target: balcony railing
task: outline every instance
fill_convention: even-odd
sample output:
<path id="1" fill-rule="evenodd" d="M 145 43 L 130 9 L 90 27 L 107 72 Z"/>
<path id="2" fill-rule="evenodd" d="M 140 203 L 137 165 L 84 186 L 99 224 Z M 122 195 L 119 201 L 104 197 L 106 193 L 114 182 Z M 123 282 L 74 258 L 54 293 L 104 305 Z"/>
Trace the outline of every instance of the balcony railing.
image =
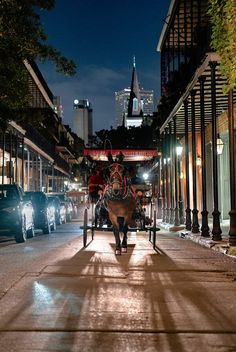
<path id="1" fill-rule="evenodd" d="M 49 142 L 48 141 L 45 137 L 43 137 L 41 133 L 36 130 L 33 126 L 29 125 L 26 128 L 26 137 L 34 143 L 50 156 L 53 158 L 55 153 L 55 149 L 54 145 Z"/>
<path id="2" fill-rule="evenodd" d="M 59 142 L 58 145 L 59 148 L 64 148 L 65 152 L 67 151 L 70 156 L 71 156 L 75 154 L 73 145 L 71 145 L 65 137 L 61 137 Z"/>
<path id="3" fill-rule="evenodd" d="M 53 158 L 56 165 L 61 168 L 66 172 L 69 173 L 70 171 L 70 167 L 68 163 L 56 152 L 55 145 L 51 143 L 38 131 L 33 126 L 29 125 L 26 128 L 26 137 L 29 139 L 45 152 L 52 158 Z"/>

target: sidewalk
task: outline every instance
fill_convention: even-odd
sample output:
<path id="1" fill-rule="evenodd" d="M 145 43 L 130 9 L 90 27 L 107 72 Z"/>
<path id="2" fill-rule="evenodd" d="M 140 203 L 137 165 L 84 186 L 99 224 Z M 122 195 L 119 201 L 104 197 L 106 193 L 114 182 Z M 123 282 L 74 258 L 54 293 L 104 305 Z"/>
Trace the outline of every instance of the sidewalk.
<path id="1" fill-rule="evenodd" d="M 118 256 L 114 254 L 114 237 L 112 233 L 96 231 L 93 242 L 88 237 L 88 246 L 83 249 L 81 236 L 70 241 L 60 261 L 53 262 L 53 252 L 51 262 L 38 272 L 28 272 L 14 285 L 0 301 L 0 352 L 56 352 L 160 352 L 227 352 L 236 350 L 236 325 L 235 290 L 236 264 L 223 259 L 221 255 L 210 250 L 197 245 L 191 241 L 186 241 L 164 230 L 157 233 L 157 251 L 153 250 L 152 245 L 148 240 L 148 232 L 130 232 L 128 240 L 128 253 Z"/>
<path id="2" fill-rule="evenodd" d="M 209 248 L 226 255 L 236 260 L 236 247 L 229 247 L 229 238 L 228 234 L 229 230 L 229 220 L 225 220 L 221 222 L 220 226 L 222 231 L 222 241 L 213 241 L 211 237 L 211 232 L 210 237 L 206 238 L 207 237 L 202 237 L 200 233 L 196 234 L 186 230 L 184 225 L 176 226 L 171 225 L 166 223 L 163 223 L 161 219 L 157 219 L 157 226 L 167 230 L 174 233 L 177 233 L 179 237 L 190 240 L 202 246 Z M 210 231 L 212 228 L 212 223 L 209 219 L 209 225 Z"/>

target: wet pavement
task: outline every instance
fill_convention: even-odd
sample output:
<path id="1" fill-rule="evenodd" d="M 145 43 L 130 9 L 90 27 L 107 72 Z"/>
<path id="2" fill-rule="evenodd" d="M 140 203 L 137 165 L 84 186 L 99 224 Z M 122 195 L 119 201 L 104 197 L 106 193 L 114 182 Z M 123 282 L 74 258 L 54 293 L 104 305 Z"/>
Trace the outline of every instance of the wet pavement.
<path id="1" fill-rule="evenodd" d="M 88 245 L 83 249 L 83 241 L 81 237 L 71 239 L 65 258 L 58 260 L 48 258 L 43 269 L 37 272 L 26 271 L 24 276 L 12 286 L 0 300 L 0 352 L 64 351 L 104 352 L 129 351 L 133 352 L 178 351 L 191 352 L 195 351 L 214 352 L 236 351 L 236 308 L 235 301 L 236 279 L 236 261 L 193 242 L 179 237 L 177 233 L 171 233 L 162 229 L 157 235 L 157 251 L 153 249 L 146 232 L 129 233 L 128 253 L 115 257 L 113 233 L 104 231 L 96 231 L 93 242 L 88 232 Z"/>

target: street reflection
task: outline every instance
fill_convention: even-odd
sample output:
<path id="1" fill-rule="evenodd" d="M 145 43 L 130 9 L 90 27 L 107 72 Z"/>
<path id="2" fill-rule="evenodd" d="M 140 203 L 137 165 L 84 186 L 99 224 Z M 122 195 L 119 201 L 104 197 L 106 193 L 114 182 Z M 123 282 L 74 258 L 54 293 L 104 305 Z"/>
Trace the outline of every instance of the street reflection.
<path id="1" fill-rule="evenodd" d="M 33 283 L 33 289 L 32 287 L 33 295 L 33 301 L 35 305 L 43 307 L 43 306 L 52 304 L 54 301 L 54 292 L 53 294 L 51 287 L 50 289 L 46 286 L 37 281 Z M 60 294 L 58 291 L 57 294 Z"/>

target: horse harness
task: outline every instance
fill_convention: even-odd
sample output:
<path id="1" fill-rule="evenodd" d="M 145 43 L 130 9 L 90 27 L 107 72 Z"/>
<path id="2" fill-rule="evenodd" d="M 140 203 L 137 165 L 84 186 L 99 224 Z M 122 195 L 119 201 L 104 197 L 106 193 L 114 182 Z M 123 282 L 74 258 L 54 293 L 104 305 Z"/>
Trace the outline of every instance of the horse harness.
<path id="1" fill-rule="evenodd" d="M 123 200 L 127 199 L 131 197 L 135 197 L 135 193 L 131 185 L 127 182 L 127 178 L 124 174 L 124 166 L 118 163 L 114 163 L 109 167 L 110 173 L 110 174 L 107 185 L 105 186 L 104 193 L 104 197 L 105 201 L 108 200 Z M 114 185 L 118 186 L 119 187 L 114 190 Z"/>

